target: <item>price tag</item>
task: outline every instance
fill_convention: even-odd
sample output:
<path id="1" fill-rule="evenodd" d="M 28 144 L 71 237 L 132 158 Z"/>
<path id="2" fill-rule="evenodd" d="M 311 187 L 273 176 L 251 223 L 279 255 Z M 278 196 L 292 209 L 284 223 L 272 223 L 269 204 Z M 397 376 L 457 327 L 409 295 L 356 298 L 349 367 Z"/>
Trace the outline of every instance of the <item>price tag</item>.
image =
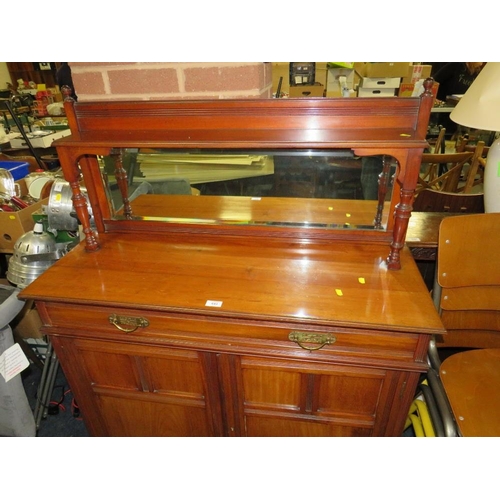
<path id="1" fill-rule="evenodd" d="M 222 301 L 207 300 L 205 304 L 205 306 L 210 307 L 221 307 L 223 303 Z"/>
<path id="2" fill-rule="evenodd" d="M 6 382 L 7 382 L 29 366 L 29 362 L 27 358 L 18 343 L 16 343 L 1 354 L 0 359 L 0 372 Z"/>

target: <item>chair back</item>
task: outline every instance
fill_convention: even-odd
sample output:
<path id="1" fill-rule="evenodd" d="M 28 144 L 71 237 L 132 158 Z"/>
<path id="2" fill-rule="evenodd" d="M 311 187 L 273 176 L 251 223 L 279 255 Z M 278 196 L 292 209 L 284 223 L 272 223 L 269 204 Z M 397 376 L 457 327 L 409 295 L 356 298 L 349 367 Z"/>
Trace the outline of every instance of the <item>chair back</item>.
<path id="1" fill-rule="evenodd" d="M 473 187 L 484 182 L 484 171 L 486 162 L 486 158 L 489 148 L 485 147 L 485 143 L 483 141 L 479 141 L 473 149 L 465 149 L 473 153 L 473 154 L 464 184 L 458 188 L 457 192 L 470 193 Z"/>
<path id="2" fill-rule="evenodd" d="M 440 224 L 437 266 L 437 281 L 440 287 L 440 295 L 439 306 L 442 320 L 448 334 L 436 338 L 437 347 L 500 348 L 500 213 L 487 213 L 446 217 Z"/>
<path id="3" fill-rule="evenodd" d="M 434 141 L 430 140 L 428 140 L 428 142 L 430 146 L 430 152 L 437 154 L 438 153 L 444 153 L 445 145 L 445 140 L 446 128 L 442 127 L 444 128 L 441 128 L 439 133 L 437 137 Z"/>
<path id="4" fill-rule="evenodd" d="M 426 171 L 420 175 L 416 192 L 426 189 L 431 189 L 449 192 L 456 192 L 459 184 L 461 175 L 465 165 L 469 163 L 475 153 L 471 152 L 462 152 L 460 153 L 446 153 L 442 154 L 428 153 L 423 153 L 421 161 L 422 165 L 426 165 Z"/>
<path id="5" fill-rule="evenodd" d="M 484 197 L 483 193 L 473 193 L 469 194 L 459 193 L 451 193 L 429 189 L 425 189 L 416 195 L 413 205 L 413 211 L 420 212 L 439 212 L 462 213 L 484 213 Z"/>

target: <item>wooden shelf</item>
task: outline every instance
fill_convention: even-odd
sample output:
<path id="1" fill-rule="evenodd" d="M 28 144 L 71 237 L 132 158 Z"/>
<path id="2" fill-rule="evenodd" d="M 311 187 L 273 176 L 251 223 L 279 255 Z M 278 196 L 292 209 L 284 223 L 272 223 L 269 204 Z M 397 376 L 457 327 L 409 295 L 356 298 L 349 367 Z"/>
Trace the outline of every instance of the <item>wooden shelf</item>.
<path id="1" fill-rule="evenodd" d="M 48 63 L 51 65 L 51 69 L 43 70 L 38 69 L 37 66 L 41 63 L 21 62 L 9 62 L 7 65 L 13 85 L 17 88 L 17 80 L 21 78 L 25 81 L 33 81 L 38 84 L 44 84 L 48 87 L 53 87 L 57 85 L 56 74 L 57 69 L 60 67 L 61 63 Z"/>

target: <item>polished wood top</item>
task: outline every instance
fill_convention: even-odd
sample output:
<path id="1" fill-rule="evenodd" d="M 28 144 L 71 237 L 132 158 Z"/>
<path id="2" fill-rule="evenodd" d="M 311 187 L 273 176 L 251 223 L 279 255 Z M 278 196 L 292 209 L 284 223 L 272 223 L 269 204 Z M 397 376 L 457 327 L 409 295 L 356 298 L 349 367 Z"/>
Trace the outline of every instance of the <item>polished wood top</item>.
<path id="1" fill-rule="evenodd" d="M 416 333 L 445 333 L 427 290 L 409 250 L 404 248 L 400 256 L 404 264 L 399 272 L 388 270 L 385 259 L 386 245 L 349 242 L 323 244 L 307 240 L 266 239 L 205 234 L 151 234 L 144 238 L 124 233 L 103 234 L 100 252 L 88 253 L 82 243 L 47 270 L 21 293 L 21 297 L 49 301 L 151 310 L 185 312 L 207 316 L 248 318 L 259 321 L 266 320 L 304 322 L 308 324 L 344 326 Z M 207 301 L 221 302 L 220 308 L 207 306 Z"/>
<path id="2" fill-rule="evenodd" d="M 500 349 L 477 349 L 454 354 L 443 361 L 440 370 L 440 375 L 459 429 L 463 437 L 500 437 Z"/>
<path id="3" fill-rule="evenodd" d="M 447 212 L 416 212 L 412 211 L 406 235 L 406 244 L 411 248 L 415 247 L 424 248 L 438 248 L 439 232 L 439 228 L 443 219 L 452 216 L 461 215 Z"/>

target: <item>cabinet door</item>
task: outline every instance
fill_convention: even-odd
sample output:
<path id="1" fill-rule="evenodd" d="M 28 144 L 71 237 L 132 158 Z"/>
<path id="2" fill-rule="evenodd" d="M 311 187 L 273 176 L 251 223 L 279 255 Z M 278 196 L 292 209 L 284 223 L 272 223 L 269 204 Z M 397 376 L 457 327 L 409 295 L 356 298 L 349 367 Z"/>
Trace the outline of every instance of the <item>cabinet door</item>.
<path id="1" fill-rule="evenodd" d="M 221 356 L 219 362 L 222 368 L 228 426 L 230 435 L 259 436 L 361 436 L 384 435 L 391 399 L 397 392 L 401 377 L 396 373 L 382 369 L 351 367 L 321 363 L 269 359 L 243 356 Z"/>
<path id="2" fill-rule="evenodd" d="M 90 433 L 94 435 L 111 436 L 216 436 L 222 434 L 222 429 L 215 355 L 195 351 L 143 346 L 139 345 L 78 339 L 63 339 L 55 337 L 53 344 L 80 407 Z"/>

